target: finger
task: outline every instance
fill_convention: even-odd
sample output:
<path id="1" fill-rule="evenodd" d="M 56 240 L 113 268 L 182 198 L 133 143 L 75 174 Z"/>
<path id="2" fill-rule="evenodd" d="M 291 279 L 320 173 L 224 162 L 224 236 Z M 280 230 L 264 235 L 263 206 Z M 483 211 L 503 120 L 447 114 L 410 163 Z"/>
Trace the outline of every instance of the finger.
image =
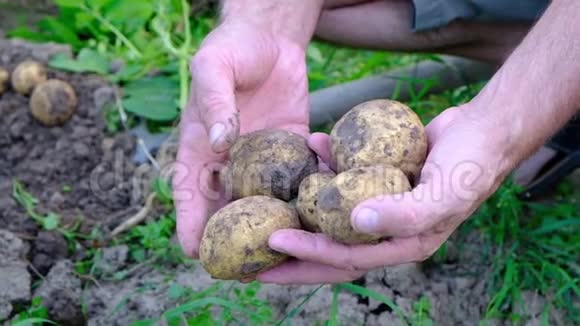
<path id="1" fill-rule="evenodd" d="M 342 270 L 354 272 L 363 271 L 382 266 L 402 264 L 422 260 L 426 254 L 430 254 L 431 246 L 427 247 L 419 241 L 417 237 L 387 241 L 382 242 L 376 245 L 356 245 L 350 246 L 338 243 L 322 234 L 315 234 L 300 230 L 292 230 L 288 229 L 276 231 L 269 239 L 269 246 L 274 250 L 285 253 L 300 260 L 327 265 Z"/>
<path id="2" fill-rule="evenodd" d="M 273 283 L 286 285 L 299 284 L 311 284 L 338 283 L 350 281 L 358 278 L 364 274 L 364 271 L 348 271 L 335 268 L 331 266 L 303 261 L 296 260 L 292 260 L 279 266 L 258 275 L 257 280 L 264 283 Z"/>
<path id="3" fill-rule="evenodd" d="M 413 191 L 392 195 L 381 195 L 359 203 L 351 213 L 351 224 L 354 229 L 360 232 L 386 236 L 403 237 L 401 238 L 415 236 L 429 230 L 438 224 L 455 216 L 462 214 L 461 210 L 465 207 L 466 203 L 460 201 L 448 192 L 443 191 L 449 186 L 443 183 L 444 179 L 444 173 L 440 167 L 426 163 L 421 174 L 421 182 Z"/>
<path id="4" fill-rule="evenodd" d="M 193 105 L 198 112 L 206 130 L 213 150 L 218 153 L 226 151 L 233 143 L 238 136 L 240 131 L 238 114 L 235 101 L 235 84 L 233 72 L 231 66 L 210 50 L 198 52 L 192 60 L 191 64 Z"/>
<path id="5" fill-rule="evenodd" d="M 335 165 L 332 161 L 332 157 L 330 147 L 330 138 L 328 134 L 322 133 L 313 133 L 308 139 L 308 144 L 311 149 L 316 153 L 325 164 L 325 165 L 329 167 L 333 170 L 335 170 Z"/>
<path id="6" fill-rule="evenodd" d="M 172 167 L 173 196 L 176 208 L 177 235 L 182 248 L 185 254 L 197 259 L 199 243 L 209 214 L 219 199 L 219 194 L 212 193 L 211 173 L 203 173 L 211 161 L 219 161 L 221 157 L 211 153 L 204 128 L 200 125 L 195 123 L 182 123 L 181 128 L 179 146 L 176 161 Z"/>

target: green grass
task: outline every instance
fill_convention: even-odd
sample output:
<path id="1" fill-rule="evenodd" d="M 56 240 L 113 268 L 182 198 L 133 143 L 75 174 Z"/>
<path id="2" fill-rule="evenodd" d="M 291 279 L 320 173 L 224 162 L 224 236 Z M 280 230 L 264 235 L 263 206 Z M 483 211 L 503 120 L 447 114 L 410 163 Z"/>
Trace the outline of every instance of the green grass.
<path id="1" fill-rule="evenodd" d="M 490 289 L 492 294 L 486 313 L 487 318 L 506 317 L 518 322 L 521 317 L 514 314 L 511 309 L 520 304 L 521 292 L 525 290 L 537 291 L 549 300 L 548 311 L 557 308 L 564 312 L 570 321 L 579 322 L 580 310 L 574 303 L 580 295 L 580 268 L 577 257 L 580 250 L 580 218 L 577 203 L 572 193 L 564 193 L 556 197 L 551 203 L 528 203 L 520 201 L 517 197 L 519 189 L 508 181 L 480 209 L 478 213 L 470 222 L 472 227 L 484 233 L 490 247 L 493 270 Z"/>
<path id="2" fill-rule="evenodd" d="M 58 0 L 61 10 L 58 18 L 49 17 L 41 22 L 38 32 L 22 27 L 9 34 L 39 41 L 55 41 L 72 45 L 80 59 L 56 59 L 50 65 L 66 70 L 99 73 L 126 89 L 120 107 L 113 107 L 106 111 L 107 128 L 112 134 L 140 119 L 146 119 L 153 131 L 172 126 L 188 95 L 189 78 L 185 64 L 215 23 L 212 13 L 200 13 L 187 24 L 183 17 L 188 7 L 183 0 L 157 0 L 141 1 L 138 6 L 131 0 L 68 1 Z M 490 298 L 484 318 L 503 318 L 517 324 L 522 322 L 522 317 L 515 314 L 515 307 L 520 304 L 522 291 L 536 291 L 547 298 L 548 303 L 542 316 L 546 324 L 551 311 L 558 308 L 572 324 L 580 322 L 578 307 L 574 305 L 580 293 L 578 255 L 580 247 L 580 215 L 574 192 L 564 188 L 552 201 L 542 204 L 525 203 L 517 198 L 517 188 L 507 181 L 458 232 L 481 232 L 485 238 L 485 248 L 481 249 L 491 267 L 488 291 Z M 315 297 L 322 286 L 315 288 L 284 317 L 276 319 L 269 303 L 259 298 L 261 284 L 255 282 L 247 285 L 219 282 L 199 292 L 177 286 L 170 286 L 167 295 L 177 304 L 156 319 L 136 321 L 133 325 L 153 325 L 164 322 L 170 325 L 201 325 L 253 323 L 287 325 Z M 436 56 L 420 55 L 403 55 L 385 52 L 355 50 L 316 42 L 309 47 L 307 55 L 311 91 L 414 64 L 420 60 L 438 60 Z M 166 213 L 133 229 L 127 235 L 117 238 L 114 243 L 129 245 L 131 261 L 134 265 L 146 264 L 158 267 L 179 264 L 192 264 L 171 241 L 175 226 L 175 218 L 169 185 L 158 180 L 153 186 L 158 202 L 166 208 Z M 326 325 L 340 325 L 338 297 L 341 293 L 348 292 L 384 303 L 405 323 L 412 325 L 433 325 L 430 315 L 432 303 L 425 297 L 417 298 L 411 316 L 405 316 L 392 299 L 359 285 L 344 283 L 333 287 Z M 412 94 L 408 103 L 427 123 L 445 108 L 462 104 L 470 100 L 484 84 L 467 85 L 436 95 L 427 94 L 438 80 L 402 80 L 401 87 L 409 83 L 420 83 L 423 89 Z M 35 210 L 39 202 L 16 181 L 12 194 L 28 213 L 44 229 L 61 231 L 73 245 L 80 236 L 73 228 L 63 227 L 57 214 L 40 215 Z M 120 281 L 131 273 L 130 269 L 111 275 L 100 275 L 96 267 L 102 253 L 99 249 L 87 251 L 87 258 L 76 265 L 78 274 Z M 16 325 L 39 323 L 47 317 L 39 302 L 34 300 L 29 307 L 24 307 L 13 321 Z M 152 99 L 146 94 L 161 87 L 170 90 L 163 97 Z M 115 59 L 121 59 L 126 63 L 120 71 L 110 72 L 110 66 Z M 160 110 L 152 112 L 142 110 L 142 103 L 154 101 Z M 437 263 L 447 254 L 445 244 L 432 259 Z M 161 72 L 155 78 L 145 78 L 152 71 Z M 217 315 L 212 313 L 212 307 L 219 307 Z M 99 234 L 93 234 L 91 239 L 98 239 Z M 397 90 L 391 97 L 398 98 Z"/>

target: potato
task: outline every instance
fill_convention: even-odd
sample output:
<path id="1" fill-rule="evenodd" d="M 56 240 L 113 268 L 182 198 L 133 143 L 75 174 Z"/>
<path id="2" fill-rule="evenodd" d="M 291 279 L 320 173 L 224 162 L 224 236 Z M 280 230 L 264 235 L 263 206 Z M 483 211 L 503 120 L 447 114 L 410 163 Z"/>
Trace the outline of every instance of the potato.
<path id="1" fill-rule="evenodd" d="M 427 149 L 427 140 L 423 125 L 419 118 L 408 106 L 395 101 L 382 99 L 365 102 L 356 106 L 342 117 L 335 125 L 330 134 L 331 153 L 339 173 L 353 168 L 381 164 L 388 164 L 403 170 L 411 180 L 418 176 L 426 157 Z"/>
<path id="2" fill-rule="evenodd" d="M 30 104 L 31 112 L 34 118 L 45 125 L 50 126 L 61 125 L 67 122 L 72 116 L 76 110 L 78 100 L 74 90 L 69 84 L 63 81 L 55 79 L 51 79 L 40 84 L 35 88 L 31 97 Z"/>
<path id="3" fill-rule="evenodd" d="M 229 150 L 229 161 L 226 167 L 220 174 L 221 181 L 229 198 L 236 199 L 257 195 L 265 195 L 288 201 L 296 196 L 298 192 L 299 185 L 303 178 L 318 171 L 317 157 L 308 147 L 305 139 L 299 135 L 285 130 L 262 130 L 241 136 Z"/>
<path id="4" fill-rule="evenodd" d="M 326 185 L 319 193 L 317 205 L 318 223 L 322 232 L 337 241 L 347 244 L 369 244 L 380 240 L 381 236 L 357 232 L 351 227 L 351 211 L 362 201 L 381 195 L 401 193 L 411 190 L 411 186 L 406 176 L 400 169 L 386 165 L 376 165 L 374 166 L 355 168 L 339 174 Z"/>
<path id="5" fill-rule="evenodd" d="M 321 172 L 312 174 L 305 178 L 303 180 L 300 184 L 296 206 L 302 225 L 306 231 L 321 233 L 321 231 L 318 225 L 318 216 L 316 212 L 316 206 L 318 199 L 318 195 L 321 189 L 332 180 L 336 175 L 332 172 Z"/>
<path id="6" fill-rule="evenodd" d="M 29 95 L 37 85 L 46 81 L 47 79 L 47 73 L 45 67 L 40 63 L 32 60 L 28 60 L 20 63 L 15 69 L 12 74 L 12 85 L 14 89 L 19 93 L 23 95 Z"/>
<path id="7" fill-rule="evenodd" d="M 9 80 L 10 76 L 8 71 L 1 67 L 0 68 L 0 95 L 1 95 L 6 91 L 7 81 Z"/>
<path id="8" fill-rule="evenodd" d="M 215 213 L 209 220 L 204 231 L 200 246 L 200 260 L 205 270 L 213 277 L 217 279 L 227 279 L 238 280 L 250 277 L 284 262 L 289 256 L 271 250 L 268 245 L 268 238 L 275 230 L 290 228 L 300 229 L 299 219 L 295 210 L 288 204 L 278 199 L 262 196 L 252 196 L 235 201 L 227 205 Z"/>

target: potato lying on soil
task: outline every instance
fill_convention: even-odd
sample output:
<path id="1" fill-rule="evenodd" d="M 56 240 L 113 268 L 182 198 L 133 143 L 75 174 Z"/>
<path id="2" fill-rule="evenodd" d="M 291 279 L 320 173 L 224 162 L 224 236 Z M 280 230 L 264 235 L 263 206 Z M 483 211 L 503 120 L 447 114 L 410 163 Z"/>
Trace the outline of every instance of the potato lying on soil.
<path id="1" fill-rule="evenodd" d="M 357 204 L 367 199 L 384 194 L 394 194 L 409 191 L 411 186 L 406 176 L 400 169 L 386 165 L 355 168 L 339 174 L 333 179 L 320 191 L 317 204 L 318 222 L 322 232 L 337 241 L 347 244 L 356 244 L 373 243 L 380 240 L 380 236 L 357 232 L 352 228 L 350 214 Z"/>
<path id="2" fill-rule="evenodd" d="M 332 180 L 336 175 L 332 172 L 321 172 L 312 174 L 305 178 L 300 184 L 298 196 L 296 204 L 296 208 L 299 214 L 301 222 L 305 230 L 313 232 L 322 232 L 318 224 L 318 216 L 316 212 L 316 206 L 318 199 L 318 195 L 321 189 Z"/>
<path id="3" fill-rule="evenodd" d="M 235 201 L 227 205 L 214 214 L 209 220 L 204 231 L 200 246 L 200 260 L 206 271 L 216 279 L 228 279 L 237 280 L 250 277 L 284 262 L 289 256 L 271 250 L 268 245 L 268 238 L 275 230 L 290 228 L 300 228 L 299 218 L 295 210 L 288 204 L 280 200 L 264 196 L 252 196 Z"/>
<path id="4" fill-rule="evenodd" d="M 41 63 L 31 60 L 27 60 L 19 64 L 15 69 L 12 74 L 12 87 L 19 93 L 23 95 L 29 95 L 33 91 L 35 87 L 41 83 L 45 82 L 47 79 L 47 72 L 45 68 Z"/>
<path id="5" fill-rule="evenodd" d="M 401 169 L 412 179 L 419 174 L 426 157 L 427 149 L 427 140 L 423 124 L 417 115 L 407 106 L 396 101 L 382 99 L 365 102 L 356 106 L 343 116 L 335 125 L 330 136 L 331 152 L 339 173 L 353 168 L 378 164 L 387 164 Z"/>
<path id="6" fill-rule="evenodd" d="M 7 83 L 10 77 L 9 72 L 3 68 L 1 66 L 0 68 L 0 95 L 1 95 L 5 92 L 7 87 Z"/>
<path id="7" fill-rule="evenodd" d="M 55 79 L 52 79 L 38 85 L 34 90 L 30 102 L 30 107 L 33 117 L 40 122 L 48 126 L 60 125 L 66 123 L 72 116 L 76 110 L 78 100 L 75 92 L 69 84 L 63 81 Z"/>
<path id="8" fill-rule="evenodd" d="M 230 148 L 228 165 L 220 173 L 221 182 L 225 189 L 226 196 L 236 199 L 257 195 L 266 195 L 287 201 L 295 197 L 298 192 L 299 185 L 303 178 L 318 171 L 317 157 L 308 147 L 305 139 L 299 135 L 288 131 L 280 130 L 262 130 L 241 136 L 234 145 Z"/>

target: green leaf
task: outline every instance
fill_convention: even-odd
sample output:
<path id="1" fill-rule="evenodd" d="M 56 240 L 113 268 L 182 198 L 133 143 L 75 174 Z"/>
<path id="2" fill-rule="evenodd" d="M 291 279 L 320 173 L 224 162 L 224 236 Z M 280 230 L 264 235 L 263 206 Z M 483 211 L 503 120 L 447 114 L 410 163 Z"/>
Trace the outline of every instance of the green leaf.
<path id="1" fill-rule="evenodd" d="M 154 13 L 152 1 L 112 1 L 103 7 L 103 15 L 117 27 L 122 26 L 121 31 L 131 34 L 140 28 L 144 28 L 146 23 Z"/>
<path id="2" fill-rule="evenodd" d="M 314 45 L 310 45 L 307 49 L 307 58 L 317 63 L 322 63 L 325 61 L 322 53 L 319 48 Z"/>
<path id="3" fill-rule="evenodd" d="M 55 3 L 60 7 L 71 7 L 78 8 L 79 6 L 79 1 L 77 0 L 54 0 Z"/>
<path id="4" fill-rule="evenodd" d="M 144 249 L 140 248 L 138 248 L 131 251 L 131 255 L 134 260 L 138 262 L 142 262 L 145 261 L 146 257 L 146 253 Z"/>
<path id="5" fill-rule="evenodd" d="M 144 65 L 137 63 L 129 63 L 131 64 L 126 64 L 123 68 L 110 77 L 110 80 L 115 83 L 124 82 L 128 81 L 133 80 L 143 74 L 145 69 Z"/>
<path id="6" fill-rule="evenodd" d="M 12 324 L 12 326 L 27 326 L 39 324 L 40 325 L 47 323 L 53 325 L 58 325 L 58 324 L 50 320 L 41 318 L 29 318 Z"/>
<path id="7" fill-rule="evenodd" d="M 11 38 L 19 38 L 31 41 L 38 42 L 45 42 L 53 40 L 50 36 L 45 35 L 36 31 L 34 31 L 27 27 L 24 26 L 13 29 L 6 34 Z"/>
<path id="8" fill-rule="evenodd" d="M 216 323 L 212 316 L 211 312 L 206 310 L 191 318 L 187 318 L 187 325 L 196 326 L 211 326 L 216 325 Z"/>
<path id="9" fill-rule="evenodd" d="M 156 326 L 158 321 L 154 319 L 145 319 L 143 320 L 135 321 L 130 324 L 130 326 Z"/>
<path id="10" fill-rule="evenodd" d="M 156 178 L 153 182 L 153 189 L 155 193 L 157 198 L 162 202 L 166 204 L 170 204 L 172 200 L 172 192 L 171 187 L 169 183 L 166 179 L 160 178 Z"/>
<path id="11" fill-rule="evenodd" d="M 12 195 L 25 209 L 29 210 L 33 210 L 38 203 L 38 199 L 33 196 L 32 194 L 27 191 L 21 182 L 14 180 L 13 185 L 13 191 Z"/>
<path id="12" fill-rule="evenodd" d="M 177 299 L 181 297 L 186 293 L 186 289 L 184 287 L 177 284 L 171 284 L 171 285 L 168 290 L 167 294 L 170 299 Z"/>
<path id="13" fill-rule="evenodd" d="M 78 37 L 74 30 L 69 27 L 61 22 L 56 18 L 52 17 L 48 17 L 43 19 L 38 23 L 40 28 L 45 31 L 50 31 L 50 33 L 54 38 L 58 42 L 69 44 L 74 47 L 81 46 L 82 42 Z"/>
<path id="14" fill-rule="evenodd" d="M 332 326 L 339 325 L 338 320 L 338 299 L 340 292 L 340 287 L 333 287 L 333 295 L 329 318 L 326 323 L 327 326 Z"/>
<path id="15" fill-rule="evenodd" d="M 560 230 L 564 230 L 570 227 L 580 226 L 580 219 L 569 219 L 557 221 L 546 219 L 541 227 L 531 231 L 531 235 L 537 236 L 547 234 L 556 231 Z"/>
<path id="16" fill-rule="evenodd" d="M 172 121 L 178 117 L 179 111 L 177 103 L 178 99 L 179 84 L 176 80 L 165 77 L 157 77 L 138 80 L 129 84 L 125 88 L 126 97 L 123 100 L 123 105 L 126 111 L 137 115 L 147 119 L 158 121 Z"/>
<path id="17" fill-rule="evenodd" d="M 291 310 L 281 319 L 276 323 L 276 326 L 280 326 L 284 324 L 284 322 L 292 320 L 301 310 L 304 305 L 305 304 L 310 301 L 313 296 L 325 285 L 324 284 L 320 285 L 311 291 L 298 305 Z"/>
<path id="18" fill-rule="evenodd" d="M 370 298 L 385 304 L 395 312 L 398 316 L 403 324 L 406 325 L 408 324 L 406 320 L 402 310 L 396 305 L 394 301 L 379 293 L 368 289 L 367 288 L 350 283 L 341 283 L 336 285 L 343 289 L 362 296 Z"/>
<path id="19" fill-rule="evenodd" d="M 201 299 L 195 300 L 190 302 L 167 311 L 163 314 L 163 318 L 166 320 L 170 319 L 176 316 L 179 316 L 185 313 L 189 313 L 196 309 L 202 308 L 209 305 L 218 306 L 242 312 L 250 317 L 256 318 L 256 319 L 264 322 L 265 318 L 246 308 L 233 302 L 228 301 L 220 298 L 214 297 L 208 297 Z"/>
<path id="20" fill-rule="evenodd" d="M 50 213 L 44 218 L 43 223 L 43 228 L 46 230 L 53 230 L 57 229 L 59 223 L 60 217 L 57 215 L 53 213 Z"/>
<path id="21" fill-rule="evenodd" d="M 72 59 L 64 55 L 57 55 L 49 62 L 49 66 L 58 69 L 76 72 L 92 72 L 104 75 L 108 73 L 109 69 L 109 61 L 101 54 L 93 49 L 83 48 L 79 53 L 77 59 Z"/>

